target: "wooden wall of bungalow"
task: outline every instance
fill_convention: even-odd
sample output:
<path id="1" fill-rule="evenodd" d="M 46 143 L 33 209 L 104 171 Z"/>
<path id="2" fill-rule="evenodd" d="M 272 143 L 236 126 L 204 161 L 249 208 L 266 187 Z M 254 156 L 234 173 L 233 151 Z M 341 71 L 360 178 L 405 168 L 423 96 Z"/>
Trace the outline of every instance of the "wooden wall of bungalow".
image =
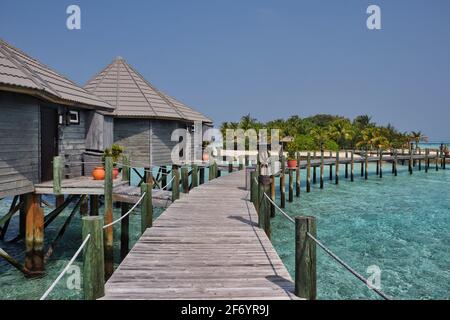
<path id="1" fill-rule="evenodd" d="M 103 124 L 102 119 L 92 110 L 68 107 L 49 103 L 29 95 L 0 91 L 0 198 L 28 193 L 34 190 L 33 184 L 49 179 L 44 177 L 43 163 L 51 161 L 54 155 L 49 152 L 45 153 L 49 146 L 49 140 L 44 141 L 43 132 L 48 132 L 48 126 L 54 124 L 57 131 L 56 153 L 64 158 L 65 164 L 65 177 L 70 178 L 80 176 L 84 174 L 81 163 L 85 149 L 92 149 L 103 150 L 105 143 L 110 145 L 112 141 L 108 141 L 107 134 L 105 139 L 92 138 L 91 135 L 99 135 L 95 128 L 98 119 Z M 79 124 L 59 124 L 58 114 L 66 114 L 70 110 L 79 112 Z M 41 121 L 47 109 L 47 114 L 55 114 L 55 121 Z"/>

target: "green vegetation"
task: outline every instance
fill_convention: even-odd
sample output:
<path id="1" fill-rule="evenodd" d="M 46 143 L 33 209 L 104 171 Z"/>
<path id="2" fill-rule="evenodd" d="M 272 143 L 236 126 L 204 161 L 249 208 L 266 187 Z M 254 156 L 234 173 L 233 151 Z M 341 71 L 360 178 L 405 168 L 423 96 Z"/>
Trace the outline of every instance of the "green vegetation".
<path id="1" fill-rule="evenodd" d="M 102 161 L 104 164 L 105 158 L 106 157 L 112 157 L 113 162 L 114 166 L 116 166 L 120 159 L 120 158 L 124 151 L 124 149 L 122 146 L 115 144 L 113 144 L 111 148 L 106 148 L 103 153 L 102 157 Z"/>
<path id="2" fill-rule="evenodd" d="M 280 139 L 289 136 L 294 137 L 294 141 L 287 145 L 286 149 L 291 155 L 297 151 L 306 150 L 328 150 L 351 149 L 370 149 L 408 148 L 412 141 L 417 147 L 420 142 L 429 140 L 420 132 L 413 132 L 409 133 L 397 131 L 392 125 L 382 126 L 376 124 L 371 121 L 371 117 L 367 115 L 363 115 L 356 117 L 353 121 L 344 117 L 329 115 L 317 115 L 305 118 L 301 118 L 298 116 L 293 116 L 285 120 L 281 119 L 274 120 L 264 123 L 260 122 L 249 114 L 241 118 L 240 122 L 226 122 L 222 124 L 221 131 L 224 136 L 227 129 L 244 129 L 242 130 L 254 129 L 257 131 L 261 129 L 267 129 L 270 143 L 270 129 L 280 129 Z"/>

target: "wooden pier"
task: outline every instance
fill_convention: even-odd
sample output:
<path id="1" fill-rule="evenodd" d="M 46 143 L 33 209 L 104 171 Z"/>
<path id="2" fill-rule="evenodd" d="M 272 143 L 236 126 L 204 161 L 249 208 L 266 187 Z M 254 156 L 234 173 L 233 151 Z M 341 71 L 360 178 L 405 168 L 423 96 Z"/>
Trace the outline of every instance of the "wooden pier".
<path id="1" fill-rule="evenodd" d="M 258 215 L 252 203 L 248 199 L 249 193 L 244 187 L 245 181 L 244 170 L 211 181 L 194 189 L 187 195 L 170 206 L 143 235 L 106 284 L 104 299 L 298 299 L 294 294 L 294 284 L 288 272 L 264 231 L 258 227 Z"/>

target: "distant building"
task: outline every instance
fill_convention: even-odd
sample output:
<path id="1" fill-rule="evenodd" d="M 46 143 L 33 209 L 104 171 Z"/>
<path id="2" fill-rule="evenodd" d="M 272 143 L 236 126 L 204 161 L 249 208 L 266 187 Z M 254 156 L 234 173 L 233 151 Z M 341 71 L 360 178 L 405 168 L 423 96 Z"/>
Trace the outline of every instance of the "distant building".
<path id="1" fill-rule="evenodd" d="M 212 125 L 212 120 L 177 100 L 158 90 L 123 59 L 119 57 L 109 65 L 85 85 L 85 89 L 102 98 L 116 109 L 110 113 L 103 112 L 102 116 L 107 120 L 104 122 L 99 120 L 99 123 L 108 123 L 112 121 L 113 125 L 108 127 L 109 133 L 100 134 L 101 136 L 110 134 L 115 143 L 123 146 L 130 157 L 132 163 L 139 163 L 143 165 L 168 165 L 172 164 L 171 155 L 172 148 L 180 141 L 171 141 L 171 135 L 174 130 L 179 128 L 186 129 L 192 135 L 201 133 L 200 127 L 194 130 L 194 122 L 198 122 L 207 127 Z M 197 159 L 201 159 L 201 155 L 196 155 Z M 201 135 L 198 140 L 202 141 Z"/>
<path id="2" fill-rule="evenodd" d="M 14 47 L 0 39 L 0 198 L 33 192 L 35 183 L 52 180 L 52 161 L 54 156 L 58 155 L 63 156 L 66 164 L 65 175 L 69 178 L 83 175 L 83 167 L 81 163 L 84 152 L 88 149 L 94 149 L 101 150 L 101 144 L 93 145 L 90 133 L 96 124 L 94 120 L 96 112 L 111 112 L 115 109 L 102 99 L 80 87 L 73 82 Z M 102 144 L 109 144 L 112 142 L 101 140 Z"/>

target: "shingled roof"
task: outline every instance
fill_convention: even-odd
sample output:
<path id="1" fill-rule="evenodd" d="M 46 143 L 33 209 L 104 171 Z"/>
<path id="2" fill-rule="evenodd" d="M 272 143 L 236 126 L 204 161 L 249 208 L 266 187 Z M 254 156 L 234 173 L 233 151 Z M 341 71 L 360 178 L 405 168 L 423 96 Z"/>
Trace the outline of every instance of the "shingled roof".
<path id="1" fill-rule="evenodd" d="M 0 39 L 0 89 L 8 91 L 20 92 L 37 96 L 46 100 L 64 105 L 93 108 L 108 111 L 112 111 L 113 107 L 100 98 L 82 88 L 70 80 L 52 70 L 47 66 L 34 59 L 23 52 Z"/>
<path id="2" fill-rule="evenodd" d="M 200 121 L 212 124 L 212 120 L 208 118 L 177 100 L 165 94 L 157 89 L 151 84 L 122 58 L 118 57 L 102 71 L 86 84 L 84 88 L 102 98 L 110 104 L 115 107 L 114 115 L 117 117 L 128 118 L 146 118 L 169 119 L 192 121 Z"/>

